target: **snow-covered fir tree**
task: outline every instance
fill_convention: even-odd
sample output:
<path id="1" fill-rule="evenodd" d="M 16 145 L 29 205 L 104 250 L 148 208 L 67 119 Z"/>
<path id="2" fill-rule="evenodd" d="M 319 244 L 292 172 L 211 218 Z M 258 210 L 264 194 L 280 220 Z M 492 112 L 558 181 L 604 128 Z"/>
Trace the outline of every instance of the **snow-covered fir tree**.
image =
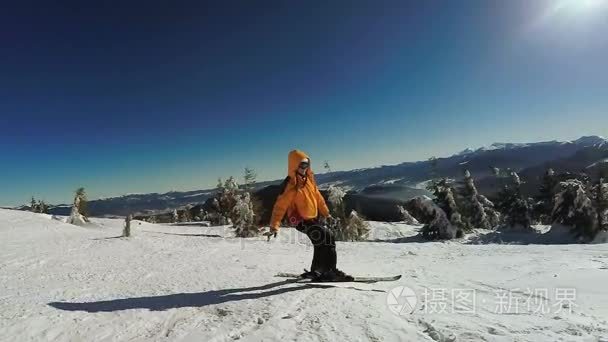
<path id="1" fill-rule="evenodd" d="M 49 207 L 48 206 L 44 200 L 40 200 L 38 203 L 38 211 L 39 213 L 48 214 Z"/>
<path id="2" fill-rule="evenodd" d="M 172 213 L 172 222 L 175 223 L 179 222 L 179 214 L 177 210 L 178 209 L 174 209 Z"/>
<path id="3" fill-rule="evenodd" d="M 85 189 L 84 187 L 81 187 L 76 190 L 76 196 L 79 197 L 79 204 L 78 208 L 79 212 L 83 217 L 88 218 L 88 215 L 89 217 L 88 208 L 88 201 Z"/>
<path id="4" fill-rule="evenodd" d="M 70 216 L 67 222 L 71 224 L 78 225 L 84 225 L 90 221 L 84 213 L 82 212 L 86 213 L 86 194 L 83 187 L 76 190 L 76 191 L 71 212 Z"/>
<path id="5" fill-rule="evenodd" d="M 551 213 L 554 206 L 553 199 L 554 201 L 554 195 L 555 188 L 558 182 L 558 178 L 552 168 L 548 168 L 545 172 L 542 178 L 538 194 L 535 198 L 532 210 L 533 221 L 543 224 L 551 224 Z"/>
<path id="6" fill-rule="evenodd" d="M 429 240 L 447 240 L 462 236 L 462 229 L 451 223 L 443 209 L 434 201 L 423 197 L 419 197 L 410 201 L 410 207 L 414 209 L 417 214 L 425 224 L 421 230 L 422 237 Z"/>
<path id="7" fill-rule="evenodd" d="M 257 176 L 255 170 L 247 167 L 244 170 L 243 181 L 244 179 L 243 187 L 245 191 L 251 192 L 254 188 L 256 182 Z"/>
<path id="8" fill-rule="evenodd" d="M 181 212 L 179 219 L 180 222 L 189 222 L 193 221 L 192 212 L 191 214 L 192 207 L 193 206 L 189 204 L 185 206 L 185 207 Z"/>
<path id="9" fill-rule="evenodd" d="M 397 209 L 401 217 L 401 219 L 405 224 L 412 225 L 419 224 L 419 223 L 409 212 L 404 206 L 399 205 L 398 204 Z"/>
<path id="10" fill-rule="evenodd" d="M 234 208 L 236 204 L 239 193 L 239 187 L 233 177 L 230 177 L 224 181 L 220 178 L 218 180 L 217 191 L 211 203 L 211 207 L 203 219 L 214 225 L 228 225 L 234 223 L 236 218 Z"/>
<path id="11" fill-rule="evenodd" d="M 601 175 L 597 183 L 594 188 L 594 202 L 597 214 L 597 218 L 598 230 L 608 231 L 608 184 Z"/>
<path id="12" fill-rule="evenodd" d="M 258 228 L 256 224 L 256 216 L 254 212 L 253 206 L 250 195 L 247 191 L 241 195 L 237 196 L 236 203 L 233 209 L 233 214 L 234 220 L 233 227 L 234 227 L 236 236 L 243 237 L 249 237 L 254 236 L 258 234 Z"/>
<path id="13" fill-rule="evenodd" d="M 354 209 L 350 214 L 346 215 L 346 208 L 344 198 L 346 194 L 341 187 L 332 185 L 327 189 L 330 212 L 332 219 L 326 222 L 327 226 L 334 231 L 336 240 L 343 241 L 355 241 L 365 239 L 369 231 L 369 225 Z"/>
<path id="14" fill-rule="evenodd" d="M 130 214 L 125 217 L 125 221 L 123 229 L 123 233 L 122 236 L 125 237 L 130 237 L 131 235 L 131 226 L 132 214 L 131 216 Z"/>
<path id="15" fill-rule="evenodd" d="M 38 212 L 38 206 L 37 202 L 34 197 L 33 195 L 30 202 L 30 211 L 36 213 Z"/>
<path id="16" fill-rule="evenodd" d="M 433 194 L 435 198 L 433 200 L 444 213 L 451 225 L 455 226 L 462 230 L 466 229 L 465 223 L 463 222 L 459 207 L 456 202 L 452 185 L 445 177 L 432 183 L 428 188 Z"/>
<path id="17" fill-rule="evenodd" d="M 582 181 L 578 179 L 571 179 L 558 183 L 554 200 L 554 207 L 552 213 L 552 218 L 553 222 L 562 224 L 571 227 L 572 232 L 579 238 L 588 239 L 592 239 L 596 234 L 598 230 L 597 214 L 592 201 L 586 189 L 586 184 Z"/>
<path id="18" fill-rule="evenodd" d="M 503 222 L 503 227 L 511 229 L 520 229 L 527 230 L 531 229 L 531 210 L 527 200 L 523 196 L 521 190 L 521 181 L 518 174 L 511 170 L 511 180 L 510 184 L 504 186 L 499 195 L 498 207 L 504 215 Z"/>
<path id="19" fill-rule="evenodd" d="M 486 212 L 492 212 L 494 207 L 493 203 L 486 198 L 479 194 L 474 183 L 474 180 L 469 171 L 465 170 L 464 175 L 463 186 L 461 190 L 462 204 L 461 206 L 462 210 L 461 212 L 466 222 L 466 226 L 470 227 L 486 229 L 490 229 L 494 227 Z M 492 213 L 493 218 L 496 215 Z"/>

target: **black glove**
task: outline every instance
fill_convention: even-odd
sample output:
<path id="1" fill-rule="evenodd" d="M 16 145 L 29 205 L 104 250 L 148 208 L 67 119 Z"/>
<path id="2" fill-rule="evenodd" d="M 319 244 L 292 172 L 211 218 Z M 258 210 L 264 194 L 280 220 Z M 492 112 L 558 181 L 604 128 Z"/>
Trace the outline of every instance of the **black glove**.
<path id="1" fill-rule="evenodd" d="M 267 237 L 267 241 L 270 241 L 271 236 L 276 238 L 277 234 L 277 231 L 275 230 L 270 229 L 262 234 Z"/>

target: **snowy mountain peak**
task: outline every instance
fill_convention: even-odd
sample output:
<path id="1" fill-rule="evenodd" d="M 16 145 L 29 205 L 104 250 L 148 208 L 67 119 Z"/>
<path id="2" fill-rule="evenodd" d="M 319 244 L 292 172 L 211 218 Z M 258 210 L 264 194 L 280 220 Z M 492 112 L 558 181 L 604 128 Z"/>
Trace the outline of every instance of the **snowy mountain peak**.
<path id="1" fill-rule="evenodd" d="M 601 136 L 584 136 L 576 140 L 575 140 L 571 142 L 578 145 L 589 146 L 600 146 L 605 145 L 608 141 L 607 139 Z"/>
<path id="2" fill-rule="evenodd" d="M 477 149 L 467 148 L 455 154 L 455 156 L 463 156 L 481 152 L 497 150 L 507 150 L 527 147 L 539 145 L 556 144 L 573 144 L 580 145 L 584 147 L 593 146 L 601 147 L 604 146 L 608 146 L 608 140 L 601 136 L 584 136 L 580 138 L 572 141 L 559 142 L 555 140 L 551 141 L 531 143 L 511 143 L 495 142 L 488 146 L 481 147 Z"/>

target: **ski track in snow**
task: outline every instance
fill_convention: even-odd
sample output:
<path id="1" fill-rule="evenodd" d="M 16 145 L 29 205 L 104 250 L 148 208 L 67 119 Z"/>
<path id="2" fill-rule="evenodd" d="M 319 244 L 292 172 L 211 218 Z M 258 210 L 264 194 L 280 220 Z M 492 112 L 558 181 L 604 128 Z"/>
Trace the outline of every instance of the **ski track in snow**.
<path id="1" fill-rule="evenodd" d="M 287 341 L 601 341 L 608 336 L 607 245 L 530 245 L 466 244 L 461 241 L 417 243 L 365 242 L 338 242 L 339 268 L 360 276 L 404 274 L 398 282 L 325 286 L 299 284 L 273 275 L 279 272 L 299 272 L 310 264 L 312 247 L 302 234 L 286 227 L 269 243 L 260 238 L 240 239 L 231 237 L 228 227 L 187 227 L 156 225 L 133 221 L 131 238 L 120 238 L 123 220 L 95 219 L 89 227 L 72 226 L 53 219 L 49 216 L 9 210 L 0 211 L 0 341 Z M 576 288 L 577 296 L 571 311 L 496 313 L 496 293 L 509 290 L 515 297 L 526 298 L 528 289 Z M 476 309 L 474 313 L 428 312 L 433 302 L 423 296 L 424 291 L 474 289 L 476 296 Z M 419 302 L 413 314 L 392 314 L 386 303 L 387 294 L 396 286 L 408 286 L 416 292 Z M 373 222 L 373 240 L 389 240 L 413 236 L 420 227 Z M 542 293 L 531 297 L 556 305 L 553 293 L 548 291 L 547 299 Z"/>

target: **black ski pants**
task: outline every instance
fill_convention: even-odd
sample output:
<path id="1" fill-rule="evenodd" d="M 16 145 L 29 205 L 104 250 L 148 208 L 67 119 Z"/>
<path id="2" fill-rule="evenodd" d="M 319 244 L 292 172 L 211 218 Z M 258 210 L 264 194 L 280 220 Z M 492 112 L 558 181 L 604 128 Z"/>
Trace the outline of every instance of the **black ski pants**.
<path id="1" fill-rule="evenodd" d="M 310 271 L 316 271 L 322 273 L 336 269 L 337 263 L 336 245 L 334 235 L 330 229 L 314 220 L 301 222 L 296 228 L 299 231 L 307 235 L 314 247 L 313 258 Z"/>

